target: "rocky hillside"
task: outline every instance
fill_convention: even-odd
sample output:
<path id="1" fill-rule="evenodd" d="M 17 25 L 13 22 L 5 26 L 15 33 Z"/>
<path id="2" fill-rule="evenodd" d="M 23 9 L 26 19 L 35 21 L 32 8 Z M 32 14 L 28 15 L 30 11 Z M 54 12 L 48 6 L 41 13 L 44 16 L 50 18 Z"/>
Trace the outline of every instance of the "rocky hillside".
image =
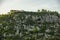
<path id="1" fill-rule="evenodd" d="M 7 13 L 9 14 L 4 15 L 0 15 L 0 39 L 3 40 L 60 40 L 60 14 L 58 12 L 54 11 L 47 11 L 43 9 L 42 11 L 37 10 L 39 11 L 37 12 L 32 12 L 26 11 L 12 10 L 9 12 Z"/>

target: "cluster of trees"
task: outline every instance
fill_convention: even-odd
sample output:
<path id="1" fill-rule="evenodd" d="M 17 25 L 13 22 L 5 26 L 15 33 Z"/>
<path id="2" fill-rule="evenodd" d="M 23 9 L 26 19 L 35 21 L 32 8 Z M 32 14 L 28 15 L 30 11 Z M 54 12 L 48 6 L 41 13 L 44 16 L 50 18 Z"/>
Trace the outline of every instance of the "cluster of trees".
<path id="1" fill-rule="evenodd" d="M 12 10 L 9 12 L 7 13 L 9 14 L 4 15 L 0 15 L 0 40 L 60 40 L 60 14 L 57 13 L 59 12 L 55 12 L 47 11 L 43 9 L 42 11 L 38 10 L 38 12 L 34 12 L 22 11 L 16 10 Z"/>

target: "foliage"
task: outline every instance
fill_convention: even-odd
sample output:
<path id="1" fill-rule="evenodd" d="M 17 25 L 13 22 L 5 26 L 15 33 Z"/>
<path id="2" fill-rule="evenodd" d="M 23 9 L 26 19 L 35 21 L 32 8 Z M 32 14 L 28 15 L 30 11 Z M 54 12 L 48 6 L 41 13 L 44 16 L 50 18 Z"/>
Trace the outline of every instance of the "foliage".
<path id="1" fill-rule="evenodd" d="M 59 17 L 60 13 L 59 15 L 58 12 L 54 11 L 56 12 L 49 11 L 42 9 L 42 11 L 38 10 L 38 12 L 32 12 L 26 11 L 12 10 L 9 12 L 7 13 L 9 14 L 1 15 L 0 16 L 0 39 L 3 40 L 60 40 L 60 15 Z"/>

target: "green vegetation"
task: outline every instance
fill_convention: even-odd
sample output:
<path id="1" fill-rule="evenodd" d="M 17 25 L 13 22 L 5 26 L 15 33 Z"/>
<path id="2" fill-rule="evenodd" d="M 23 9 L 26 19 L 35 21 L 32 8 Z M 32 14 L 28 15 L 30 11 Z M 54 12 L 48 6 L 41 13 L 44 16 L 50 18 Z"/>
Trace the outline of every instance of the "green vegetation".
<path id="1" fill-rule="evenodd" d="M 42 9 L 42 11 L 38 10 L 38 12 L 32 12 L 26 11 L 12 10 L 9 12 L 7 13 L 9 14 L 1 15 L 0 16 L 0 40 L 60 40 L 60 14 L 59 13 L 55 11 L 53 12 L 54 11 L 49 11 Z"/>

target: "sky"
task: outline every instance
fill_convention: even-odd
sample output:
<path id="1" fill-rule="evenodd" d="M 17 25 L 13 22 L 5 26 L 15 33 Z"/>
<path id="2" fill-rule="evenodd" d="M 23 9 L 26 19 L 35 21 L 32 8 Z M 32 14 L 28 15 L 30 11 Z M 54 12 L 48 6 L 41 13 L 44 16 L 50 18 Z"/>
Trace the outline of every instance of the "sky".
<path id="1" fill-rule="evenodd" d="M 0 14 L 4 14 L 10 11 L 11 10 L 19 10 L 32 11 L 37 11 L 39 8 L 39 10 L 44 9 L 54 11 L 56 11 L 60 13 L 60 0 L 0 0 Z"/>

